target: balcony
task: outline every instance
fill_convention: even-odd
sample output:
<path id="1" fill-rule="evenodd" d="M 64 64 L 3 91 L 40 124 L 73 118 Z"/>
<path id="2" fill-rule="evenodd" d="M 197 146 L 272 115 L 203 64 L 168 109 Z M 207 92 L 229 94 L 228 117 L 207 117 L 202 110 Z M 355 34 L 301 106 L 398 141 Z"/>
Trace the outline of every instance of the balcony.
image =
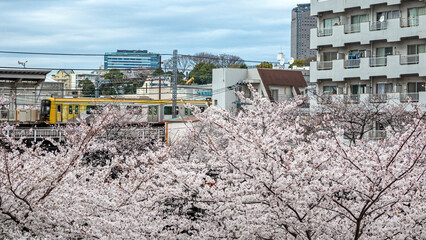
<path id="1" fill-rule="evenodd" d="M 406 19 L 402 18 L 401 21 L 401 26 L 402 28 L 409 27 L 415 27 L 419 26 L 419 17 L 414 17 Z"/>
<path id="2" fill-rule="evenodd" d="M 333 61 L 319 61 L 318 64 L 317 69 L 320 70 L 331 70 L 333 67 Z"/>
<path id="3" fill-rule="evenodd" d="M 387 22 L 385 21 L 383 22 L 374 22 L 370 24 L 370 31 L 375 31 L 386 30 L 387 28 Z"/>
<path id="4" fill-rule="evenodd" d="M 386 94 L 371 94 L 370 97 L 370 102 L 373 103 L 386 103 L 388 100 L 388 95 Z"/>
<path id="5" fill-rule="evenodd" d="M 348 59 L 350 60 L 345 60 L 344 63 L 344 68 L 346 69 L 359 68 L 360 66 L 360 59 Z"/>
<path id="6" fill-rule="evenodd" d="M 401 93 L 400 96 L 400 102 L 407 102 L 411 101 L 412 102 L 419 102 L 419 94 L 420 96 L 419 92 L 415 93 Z"/>
<path id="7" fill-rule="evenodd" d="M 324 29 L 318 29 L 317 36 L 319 37 L 332 36 L 333 30 L 332 28 L 326 28 Z"/>
<path id="8" fill-rule="evenodd" d="M 359 78 L 362 80 L 370 80 L 370 77 L 380 76 L 384 76 L 388 78 L 400 78 L 402 75 L 417 74 L 421 77 L 426 77 L 426 65 L 426 53 L 422 53 L 418 55 L 401 56 L 399 55 L 392 55 L 385 57 L 379 57 L 365 58 L 350 60 L 339 59 L 337 60 L 322 62 L 311 62 L 310 68 L 311 80 L 312 82 L 316 82 L 319 80 L 331 79 L 334 81 L 343 81 L 348 78 Z"/>
<path id="9" fill-rule="evenodd" d="M 426 38 L 426 19 L 426 15 L 423 15 L 416 18 L 405 20 L 400 18 L 390 19 L 384 22 L 364 22 L 359 24 L 343 25 L 338 25 L 334 26 L 330 29 L 319 29 L 315 28 L 311 29 L 311 40 L 310 44 L 311 48 L 316 49 L 321 46 L 343 47 L 349 43 L 359 43 L 363 45 L 368 44 L 372 41 L 383 40 L 387 40 L 387 42 L 399 42 L 403 38 L 408 38 L 413 37 L 422 39 Z"/>
<path id="10" fill-rule="evenodd" d="M 344 95 L 344 102 L 348 104 L 359 104 L 361 99 L 361 96 L 359 95 Z"/>
<path id="11" fill-rule="evenodd" d="M 409 55 L 405 56 L 401 56 L 400 60 L 400 64 L 403 65 L 415 64 L 419 64 L 419 55 Z"/>
<path id="12" fill-rule="evenodd" d="M 377 140 L 384 139 L 386 136 L 386 131 L 384 130 L 373 130 L 368 133 L 369 138 L 372 139 Z"/>
<path id="13" fill-rule="evenodd" d="M 361 31 L 361 24 L 348 24 L 343 26 L 345 26 L 345 34 L 358 33 Z"/>
<path id="14" fill-rule="evenodd" d="M 373 57 L 369 58 L 370 60 L 370 67 L 380 67 L 387 66 L 387 57 Z"/>
<path id="15" fill-rule="evenodd" d="M 349 8 L 356 8 L 367 9 L 374 5 L 385 3 L 388 5 L 392 5 L 401 4 L 401 0 L 344 0 L 346 1 L 338 0 L 311 0 L 311 15 L 318 15 L 318 13 L 325 12 L 332 10 L 335 13 L 345 12 L 344 11 Z"/>

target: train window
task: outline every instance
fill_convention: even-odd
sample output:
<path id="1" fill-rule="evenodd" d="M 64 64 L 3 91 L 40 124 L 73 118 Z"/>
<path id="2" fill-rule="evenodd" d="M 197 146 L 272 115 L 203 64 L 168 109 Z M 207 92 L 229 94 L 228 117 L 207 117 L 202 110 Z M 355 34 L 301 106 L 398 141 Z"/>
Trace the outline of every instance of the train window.
<path id="1" fill-rule="evenodd" d="M 192 110 L 191 110 L 187 108 L 185 108 L 185 115 L 192 115 Z"/>
<path id="2" fill-rule="evenodd" d="M 157 115 L 157 108 L 155 105 L 153 108 L 153 115 Z"/>
<path id="3" fill-rule="evenodd" d="M 79 112 L 79 106 L 75 106 L 75 114 L 78 114 Z"/>
<path id="4" fill-rule="evenodd" d="M 72 106 L 70 104 L 69 109 L 69 114 L 72 114 L 73 112 Z"/>
<path id="5" fill-rule="evenodd" d="M 57 112 L 60 113 L 61 111 L 61 105 L 58 105 L 57 108 Z"/>
<path id="6" fill-rule="evenodd" d="M 93 112 L 94 109 L 95 111 L 96 107 L 95 106 L 89 105 L 86 107 L 86 113 L 88 114 L 92 114 Z"/>
<path id="7" fill-rule="evenodd" d="M 165 106 L 164 109 L 164 115 L 172 115 L 172 107 L 170 106 Z"/>

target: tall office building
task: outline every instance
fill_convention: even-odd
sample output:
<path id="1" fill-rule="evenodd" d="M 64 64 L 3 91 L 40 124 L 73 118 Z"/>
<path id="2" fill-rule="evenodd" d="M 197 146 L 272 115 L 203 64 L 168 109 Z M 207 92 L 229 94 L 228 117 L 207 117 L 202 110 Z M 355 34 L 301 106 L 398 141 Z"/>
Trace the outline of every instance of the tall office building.
<path id="1" fill-rule="evenodd" d="M 389 104 L 406 102 L 410 99 L 415 102 L 426 103 L 426 94 L 425 90 L 426 76 L 426 2 L 415 0 L 361 0 L 353 1 L 331 0 L 311 0 L 311 14 L 318 17 L 318 27 L 311 30 L 311 48 L 318 51 L 317 62 L 311 62 L 310 69 L 310 81 L 318 83 L 318 94 L 325 95 L 326 99 L 342 99 L 351 104 L 356 104 L 363 100 Z"/>
<path id="2" fill-rule="evenodd" d="M 292 10 L 291 35 L 291 57 L 298 59 L 305 59 L 316 56 L 316 51 L 310 49 L 310 29 L 317 27 L 317 22 L 316 17 L 312 17 L 310 14 L 310 4 L 298 4 L 297 7 Z"/>
<path id="3" fill-rule="evenodd" d="M 160 67 L 161 55 L 154 53 L 150 53 L 146 50 L 117 50 L 117 52 L 109 52 L 105 53 L 104 60 L 104 67 L 106 70 L 111 69 L 130 69 L 134 68 L 149 69 L 156 69 Z"/>

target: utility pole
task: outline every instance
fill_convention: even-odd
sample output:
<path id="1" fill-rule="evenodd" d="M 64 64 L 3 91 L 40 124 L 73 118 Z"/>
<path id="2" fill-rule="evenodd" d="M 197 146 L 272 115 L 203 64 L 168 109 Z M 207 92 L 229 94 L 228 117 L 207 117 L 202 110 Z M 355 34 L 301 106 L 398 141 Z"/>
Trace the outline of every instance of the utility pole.
<path id="1" fill-rule="evenodd" d="M 162 82 L 161 79 L 162 81 L 161 66 L 161 55 L 160 55 L 159 70 L 160 68 L 159 83 L 159 100 L 161 100 L 161 86 Z"/>
<path id="2" fill-rule="evenodd" d="M 172 89 L 172 117 L 175 118 L 176 118 L 177 102 L 176 104 L 177 98 L 177 73 L 178 75 L 177 66 L 177 55 L 178 51 L 174 49 L 173 54 L 173 70 Z"/>
<path id="3" fill-rule="evenodd" d="M 99 84 L 100 79 L 99 81 L 99 76 L 96 76 L 95 81 L 95 98 L 99 98 L 99 88 L 100 82 Z"/>

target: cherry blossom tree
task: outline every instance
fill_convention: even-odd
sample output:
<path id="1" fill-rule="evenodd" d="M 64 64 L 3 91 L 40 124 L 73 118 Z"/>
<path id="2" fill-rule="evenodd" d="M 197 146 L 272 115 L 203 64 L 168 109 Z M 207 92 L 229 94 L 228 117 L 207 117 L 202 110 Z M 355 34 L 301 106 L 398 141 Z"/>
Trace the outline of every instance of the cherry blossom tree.
<path id="1" fill-rule="evenodd" d="M 410 112 L 411 120 L 397 128 L 387 127 L 387 139 L 372 141 L 364 138 L 358 139 L 356 145 L 348 143 L 344 136 L 344 126 L 331 114 L 324 113 L 319 117 L 300 115 L 299 100 L 282 103 L 272 103 L 253 92 L 253 100 L 239 96 L 248 104 L 236 115 L 212 106 L 203 112 L 194 107 L 198 122 L 188 123 L 188 131 L 176 145 L 168 146 L 150 141 L 142 142 L 136 138 L 104 137 L 122 126 L 114 124 L 126 113 L 109 109 L 95 116 L 89 125 L 86 121 L 62 129 L 67 139 L 54 151 L 45 149 L 39 144 L 28 147 L 20 139 L 4 138 L 0 152 L 0 235 L 4 238 L 32 238 L 123 239 L 189 238 L 288 239 L 420 239 L 424 236 L 425 213 L 425 149 L 426 137 L 424 113 L 419 107 Z M 11 127 L 5 125 L 3 132 Z"/>

